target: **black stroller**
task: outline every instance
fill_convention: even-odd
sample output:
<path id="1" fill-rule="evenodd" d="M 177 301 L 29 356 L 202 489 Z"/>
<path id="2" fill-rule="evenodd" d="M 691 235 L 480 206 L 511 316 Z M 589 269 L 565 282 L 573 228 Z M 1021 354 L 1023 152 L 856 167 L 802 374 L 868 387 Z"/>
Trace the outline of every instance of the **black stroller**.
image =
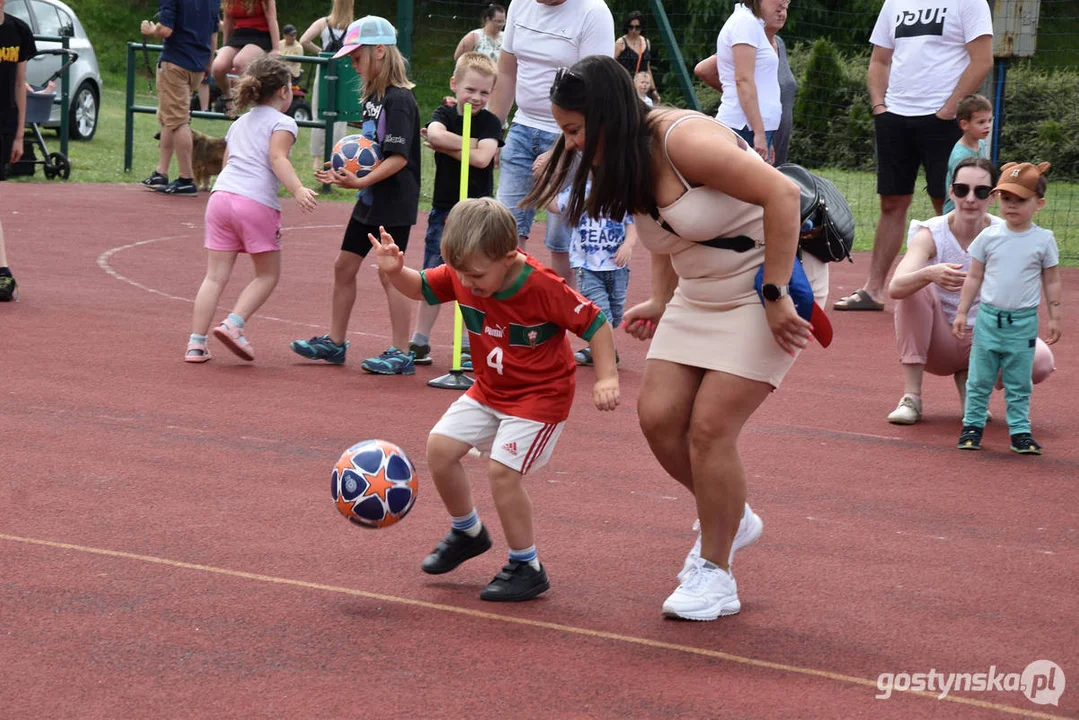
<path id="1" fill-rule="evenodd" d="M 46 179 L 59 178 L 68 179 L 70 175 L 70 163 L 65 154 L 58 152 L 49 152 L 39 126 L 49 121 L 55 96 L 55 92 L 26 92 L 26 122 L 33 129 L 33 138 L 28 138 L 27 142 L 40 148 L 42 160 L 37 160 L 31 147 L 29 154 L 30 158 L 25 158 L 19 162 L 30 165 L 43 164 Z M 69 49 L 58 48 L 54 49 L 39 50 L 38 55 L 52 54 L 66 56 L 66 60 L 59 69 L 46 80 L 45 87 L 51 82 L 59 78 L 65 70 L 78 60 L 78 53 Z"/>

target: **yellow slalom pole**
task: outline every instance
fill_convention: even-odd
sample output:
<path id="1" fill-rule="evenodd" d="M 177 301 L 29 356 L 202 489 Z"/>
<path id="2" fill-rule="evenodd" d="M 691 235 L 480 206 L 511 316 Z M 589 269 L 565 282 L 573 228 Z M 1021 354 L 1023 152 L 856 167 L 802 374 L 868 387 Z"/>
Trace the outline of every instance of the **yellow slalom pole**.
<path id="1" fill-rule="evenodd" d="M 463 201 L 468 198 L 469 158 L 470 154 L 471 124 L 472 119 L 471 104 L 466 102 L 463 107 L 463 120 L 460 181 L 459 200 Z M 461 364 L 463 319 L 459 305 L 455 302 L 454 321 L 453 370 L 461 372 Z"/>

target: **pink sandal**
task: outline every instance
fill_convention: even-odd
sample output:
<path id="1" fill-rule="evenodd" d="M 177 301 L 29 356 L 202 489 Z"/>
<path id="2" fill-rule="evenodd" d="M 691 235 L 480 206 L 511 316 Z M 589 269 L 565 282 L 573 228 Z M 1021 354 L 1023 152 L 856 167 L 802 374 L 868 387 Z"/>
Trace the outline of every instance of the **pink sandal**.
<path id="1" fill-rule="evenodd" d="M 232 352 L 241 358 L 248 361 L 253 361 L 254 357 L 253 348 L 244 335 L 242 329 L 235 326 L 227 319 L 213 330 L 213 335 Z"/>
<path id="2" fill-rule="evenodd" d="M 186 362 L 199 363 L 207 362 L 211 359 L 211 355 L 207 347 L 206 343 L 194 342 L 189 342 L 186 350 L 184 359 Z"/>

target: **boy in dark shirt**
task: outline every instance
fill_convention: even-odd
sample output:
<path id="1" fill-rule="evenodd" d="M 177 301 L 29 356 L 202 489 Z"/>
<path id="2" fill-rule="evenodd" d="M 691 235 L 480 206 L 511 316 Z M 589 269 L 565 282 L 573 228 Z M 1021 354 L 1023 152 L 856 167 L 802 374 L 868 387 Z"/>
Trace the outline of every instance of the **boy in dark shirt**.
<path id="1" fill-rule="evenodd" d="M 450 211 L 460 199 L 461 158 L 464 104 L 470 104 L 472 113 L 470 140 L 468 198 L 488 197 L 493 195 L 494 159 L 501 144 L 501 125 L 496 116 L 485 108 L 497 78 L 497 67 L 486 55 L 470 51 L 458 59 L 450 85 L 456 99 L 456 105 L 442 105 L 435 110 L 424 134 L 428 144 L 435 152 L 436 171 L 432 207 L 428 217 L 423 268 L 428 269 L 443 264 L 440 247 L 445 220 Z M 418 313 L 416 329 L 410 344 L 416 364 L 431 364 L 429 337 L 441 306 L 421 304 Z M 464 369 L 472 369 L 463 360 Z"/>
<path id="2" fill-rule="evenodd" d="M 0 181 L 7 178 L 8 162 L 12 166 L 22 158 L 26 100 L 26 73 L 27 63 L 37 52 L 32 32 L 27 24 L 20 19 L 4 13 L 4 4 L 0 2 Z M 8 267 L 2 225 L 0 225 L 0 301 L 9 301 L 17 298 L 17 285 Z"/>

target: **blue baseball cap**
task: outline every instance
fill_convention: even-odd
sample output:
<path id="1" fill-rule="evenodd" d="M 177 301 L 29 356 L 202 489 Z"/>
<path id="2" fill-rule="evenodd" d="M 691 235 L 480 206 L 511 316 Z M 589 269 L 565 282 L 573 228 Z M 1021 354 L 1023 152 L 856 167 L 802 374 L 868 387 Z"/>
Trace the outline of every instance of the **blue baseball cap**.
<path id="1" fill-rule="evenodd" d="M 824 348 L 831 344 L 833 337 L 833 329 L 830 321 L 824 311 L 815 301 L 813 290 L 800 261 L 796 259 L 788 288 L 788 292 L 794 303 L 799 316 L 808 321 L 812 327 L 812 334 Z M 766 302 L 762 294 L 764 268 L 762 264 L 756 275 L 754 285 L 762 304 Z"/>
<path id="2" fill-rule="evenodd" d="M 334 59 L 350 54 L 358 47 L 366 45 L 397 45 L 397 32 L 391 23 L 383 17 L 368 15 L 353 22 L 348 26 L 343 42 L 343 47 L 334 55 Z"/>

